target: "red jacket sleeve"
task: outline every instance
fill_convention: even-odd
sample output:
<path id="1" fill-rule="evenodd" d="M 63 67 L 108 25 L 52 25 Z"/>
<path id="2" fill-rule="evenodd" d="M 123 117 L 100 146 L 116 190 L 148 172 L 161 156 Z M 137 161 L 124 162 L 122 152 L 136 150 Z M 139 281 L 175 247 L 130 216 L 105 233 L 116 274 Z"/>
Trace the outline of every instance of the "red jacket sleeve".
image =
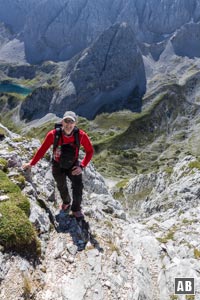
<path id="1" fill-rule="evenodd" d="M 87 165 L 90 161 L 94 153 L 94 150 L 90 140 L 88 136 L 84 131 L 80 130 L 80 143 L 83 147 L 85 151 L 85 155 L 81 163 L 82 168 L 83 167 L 86 167 Z"/>
<path id="2" fill-rule="evenodd" d="M 53 130 L 49 132 L 48 132 L 42 144 L 38 150 L 37 151 L 33 158 L 31 159 L 30 163 L 32 166 L 36 164 L 45 154 L 52 144 L 53 144 L 54 140 L 54 130 Z"/>

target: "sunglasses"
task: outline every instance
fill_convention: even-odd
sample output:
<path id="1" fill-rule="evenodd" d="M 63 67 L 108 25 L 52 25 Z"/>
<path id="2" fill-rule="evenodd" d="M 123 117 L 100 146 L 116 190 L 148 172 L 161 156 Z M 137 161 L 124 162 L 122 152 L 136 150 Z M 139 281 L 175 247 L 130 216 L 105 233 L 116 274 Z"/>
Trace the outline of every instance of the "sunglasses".
<path id="1" fill-rule="evenodd" d="M 76 122 L 71 119 L 64 119 L 64 122 L 68 124 L 72 124 Z"/>

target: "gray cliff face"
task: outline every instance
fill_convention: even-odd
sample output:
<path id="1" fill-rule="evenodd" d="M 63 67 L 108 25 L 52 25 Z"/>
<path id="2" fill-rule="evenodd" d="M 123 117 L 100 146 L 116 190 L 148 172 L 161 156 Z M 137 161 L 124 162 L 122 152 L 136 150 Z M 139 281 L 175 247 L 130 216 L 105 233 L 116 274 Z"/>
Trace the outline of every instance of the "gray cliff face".
<path id="1" fill-rule="evenodd" d="M 135 4 L 137 8 L 137 12 L 139 17 L 140 31 L 139 35 L 141 40 L 151 43 L 160 41 L 165 39 L 165 35 L 169 35 L 175 31 L 183 25 L 191 20 L 196 8 L 196 4 L 198 1 L 193 0 L 189 1 L 185 0 L 170 0 L 166 1 L 154 0 L 144 1 L 136 0 Z"/>
<path id="2" fill-rule="evenodd" d="M 62 0 L 58 1 L 51 0 L 43 3 L 39 6 L 36 14 L 32 14 L 25 27 L 25 36 L 26 52 L 28 60 L 32 62 L 38 62 L 49 59 L 58 60 L 65 60 L 70 58 L 88 46 L 96 37 L 100 33 L 113 23 L 109 19 L 109 9 L 107 10 L 110 1 L 93 1 L 81 0 L 75 1 L 71 0 L 67 1 Z"/>
<path id="3" fill-rule="evenodd" d="M 52 88 L 48 88 L 42 87 L 37 89 L 31 94 L 31 95 L 27 97 L 25 102 L 23 102 L 20 108 L 20 117 L 21 119 L 30 120 L 41 118 L 46 114 L 48 113 L 48 108 L 52 99 L 54 91 L 54 89 Z"/>
<path id="4" fill-rule="evenodd" d="M 23 102 L 20 113 L 21 117 L 30 120 L 39 116 L 38 114 L 51 112 L 55 113 L 60 117 L 66 109 L 73 110 L 80 115 L 92 119 L 99 113 L 104 112 L 112 112 L 120 109 L 127 108 L 133 111 L 140 111 L 141 107 L 141 99 L 146 89 L 146 80 L 142 56 L 137 46 L 134 34 L 130 26 L 124 23 L 112 26 L 107 30 L 88 48 L 69 62 L 63 75 L 60 81 L 61 88 L 54 95 L 52 99 L 47 96 L 46 100 L 42 101 L 39 92 L 40 101 L 37 100 L 34 94 Z M 40 109 L 36 103 L 40 103 L 44 109 Z"/>
<path id="5" fill-rule="evenodd" d="M 145 93 L 146 81 L 144 67 L 142 57 L 135 40 L 135 37 L 130 27 L 127 24 L 123 23 L 111 27 L 107 30 L 95 41 L 91 47 L 86 49 L 78 58 L 73 60 L 68 66 L 68 70 L 72 67 L 67 80 L 63 88 L 62 94 L 54 97 L 55 101 L 53 104 L 54 109 L 61 115 L 63 108 L 75 110 L 79 114 L 84 116 L 90 119 L 95 117 L 97 113 L 115 111 L 121 108 L 127 108 L 140 111 L 141 107 L 141 96 Z M 74 94 L 71 96 L 71 86 L 73 86 Z"/>
<path id="6" fill-rule="evenodd" d="M 4 25 L 3 23 L 0 23 L 0 47 L 9 40 L 9 39 L 11 35 L 9 31 Z"/>
<path id="7" fill-rule="evenodd" d="M 21 1 L 15 0 L 11 0 L 3 1 L 5 0 L 0 0 L 0 20 L 10 27 L 12 31 L 16 33 L 23 29 L 25 23 L 27 19 L 26 19 L 29 12 L 33 10 L 38 4 L 38 2 L 41 2 L 46 0 L 39 0 L 41 1 L 35 0 L 28 1 L 26 0 L 19 0 Z"/>
<path id="8" fill-rule="evenodd" d="M 138 40 L 143 42 L 152 43 L 159 42 L 167 38 L 183 25 L 191 21 L 198 22 L 200 14 L 200 7 L 197 0 L 185 1 L 165 0 L 166 1 L 153 0 L 147 1 L 133 0 L 124 1 L 118 0 L 114 2 L 110 0 L 103 1 L 79 0 L 75 2 L 71 0 L 65 0 L 55 1 L 52 0 L 48 1 L 41 1 L 30 14 L 24 28 L 26 56 L 29 62 L 37 63 L 47 59 L 58 60 L 65 60 L 70 58 L 88 46 L 96 37 L 113 24 L 117 22 L 128 22 L 136 34 Z"/>
<path id="9" fill-rule="evenodd" d="M 200 23 L 196 24 L 192 23 L 191 24 L 187 24 L 178 30 L 171 40 L 174 50 L 175 54 L 179 56 L 188 56 L 189 58 L 200 57 L 200 41 L 199 37 L 200 27 Z"/>

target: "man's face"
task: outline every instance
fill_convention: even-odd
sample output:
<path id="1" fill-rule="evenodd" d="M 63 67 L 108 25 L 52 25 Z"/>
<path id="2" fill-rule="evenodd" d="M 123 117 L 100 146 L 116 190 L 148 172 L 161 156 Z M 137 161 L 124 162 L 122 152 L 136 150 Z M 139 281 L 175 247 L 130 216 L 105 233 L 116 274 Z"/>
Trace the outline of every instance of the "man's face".
<path id="1" fill-rule="evenodd" d="M 62 120 L 62 125 L 64 130 L 67 135 L 71 134 L 76 124 L 76 121 L 75 123 L 72 119 L 68 118 L 65 118 L 67 119 Z"/>

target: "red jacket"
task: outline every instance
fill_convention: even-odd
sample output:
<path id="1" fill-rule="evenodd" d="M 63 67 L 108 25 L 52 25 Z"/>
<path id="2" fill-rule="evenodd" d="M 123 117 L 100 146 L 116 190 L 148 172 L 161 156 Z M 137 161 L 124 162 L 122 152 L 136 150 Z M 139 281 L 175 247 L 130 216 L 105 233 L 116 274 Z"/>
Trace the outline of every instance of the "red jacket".
<path id="1" fill-rule="evenodd" d="M 30 162 L 32 166 L 36 164 L 45 154 L 49 148 L 53 145 L 56 131 L 55 128 L 47 133 L 46 137 L 42 144 Z M 83 146 L 83 147 L 85 151 L 85 155 L 82 161 L 81 162 L 81 166 L 85 168 L 90 161 L 93 155 L 94 151 L 92 145 L 88 136 L 83 130 L 79 129 L 79 137 L 80 145 Z M 76 142 L 74 140 L 74 135 L 68 136 L 62 134 L 64 144 L 72 143 Z M 59 161 L 60 155 L 59 148 L 59 147 L 55 150 L 54 155 L 54 160 Z M 60 137 L 59 141 L 58 146 L 62 144 L 62 140 Z M 77 159 L 78 157 L 78 151 L 77 153 Z"/>

